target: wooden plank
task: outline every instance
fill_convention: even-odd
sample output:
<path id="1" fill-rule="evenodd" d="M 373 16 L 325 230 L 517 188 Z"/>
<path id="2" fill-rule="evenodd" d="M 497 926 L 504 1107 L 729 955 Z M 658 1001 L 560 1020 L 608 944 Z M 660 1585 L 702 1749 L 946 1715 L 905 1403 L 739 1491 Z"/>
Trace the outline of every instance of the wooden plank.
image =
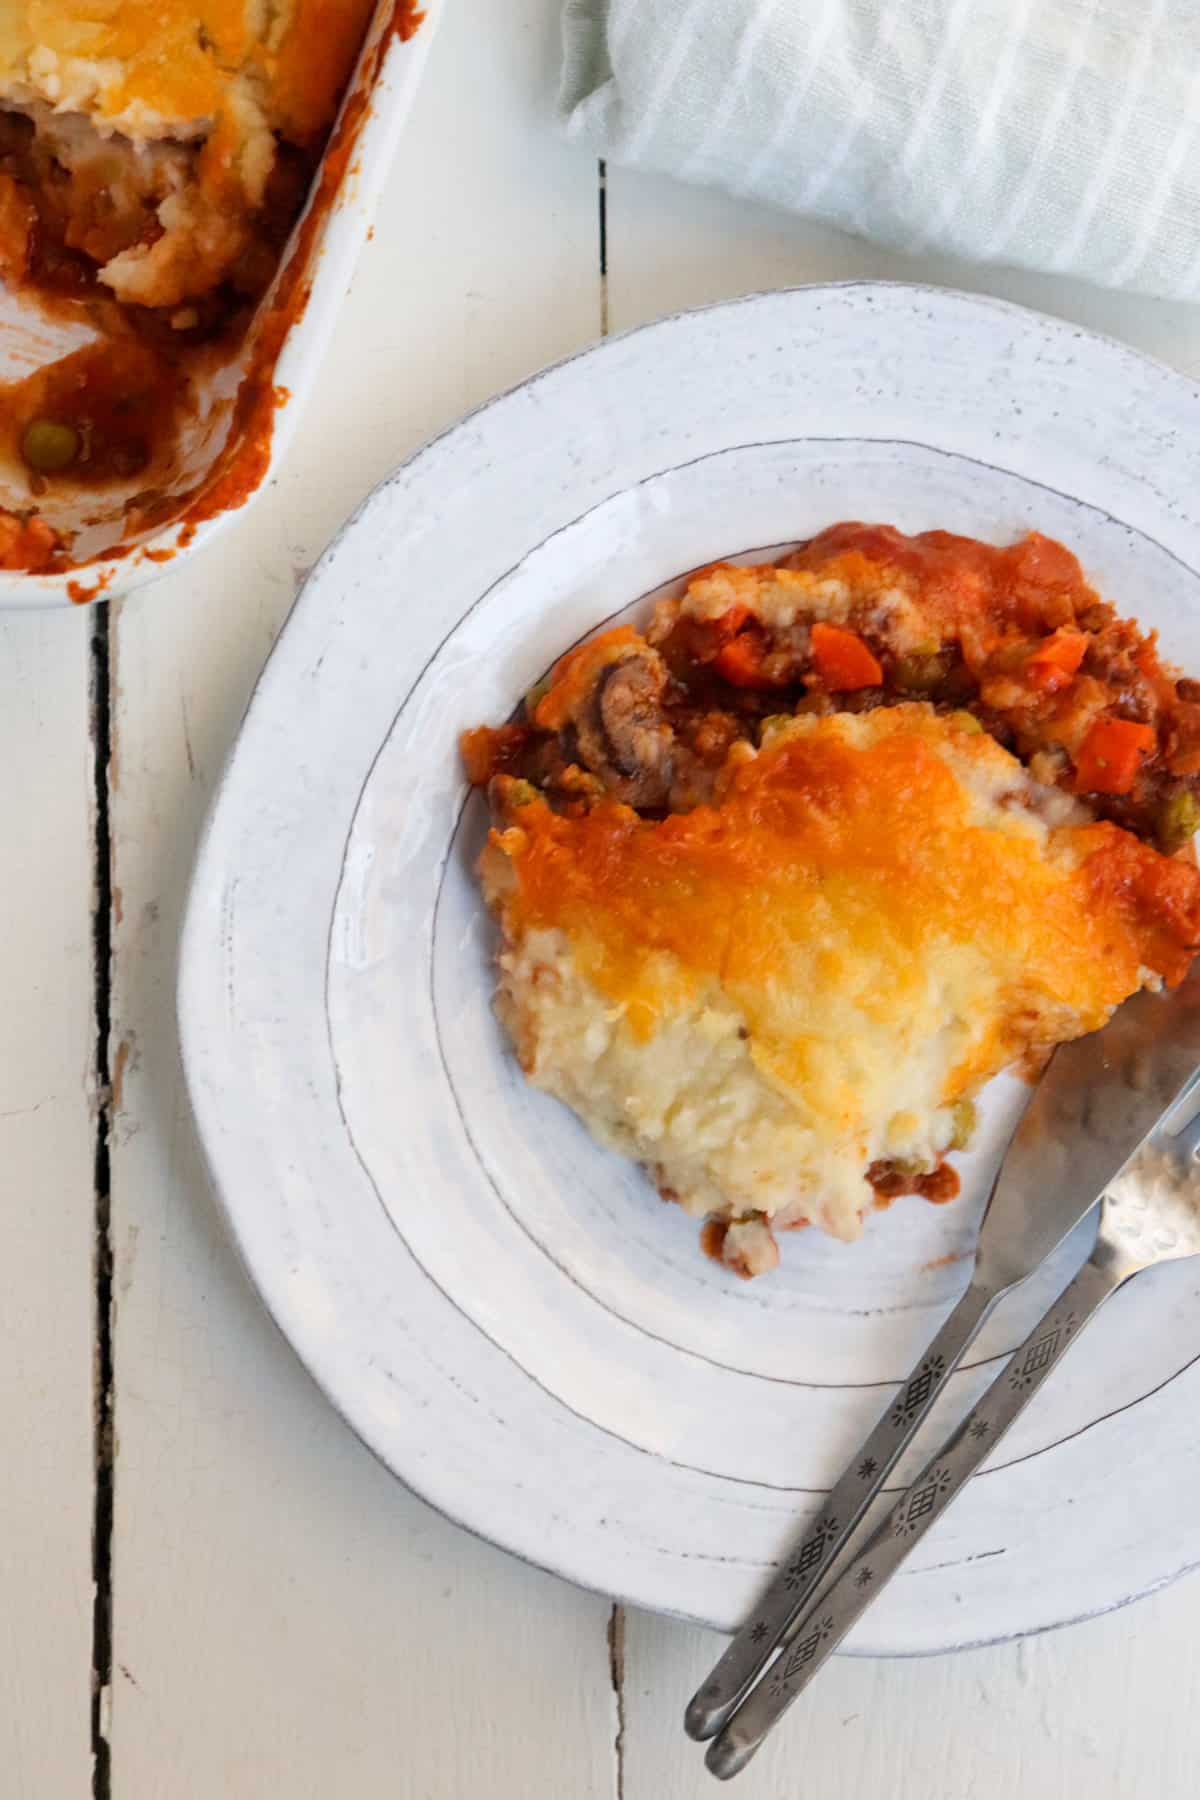
<path id="1" fill-rule="evenodd" d="M 268 1795 L 440 1800 L 467 1794 L 546 1793 L 587 1800 L 613 1794 L 616 1717 L 606 1638 L 609 1606 L 526 1568 L 450 1526 L 387 1477 L 318 1395 L 253 1298 L 212 1212 L 180 1082 L 173 1020 L 173 952 L 186 881 L 201 816 L 252 685 L 302 574 L 342 518 L 387 468 L 466 408 L 593 335 L 600 315 L 595 164 L 548 139 L 544 125 L 557 31 L 552 0 L 449 7 L 393 180 L 306 422 L 277 485 L 234 535 L 195 566 L 119 607 L 114 633 L 116 976 L 113 1005 L 118 1089 L 113 1154 L 117 1427 L 112 1791 L 123 1800 L 261 1800 Z"/>
<path id="2" fill-rule="evenodd" d="M 1167 1800 L 1190 1793 L 1200 1742 L 1200 1664 L 1195 1625 L 1199 1589 L 1187 1582 L 1118 1615 L 1021 1644 L 905 1663 L 836 1659 L 805 1703 L 738 1782 L 744 1800 L 790 1800 L 801 1791 L 836 1800 L 886 1793 L 898 1800 L 998 1800 L 1015 1792 L 1039 1800 L 1068 1800 L 1085 1774 L 1092 1800 L 1124 1800 L 1129 1794 L 1160 1794 Z M 1200 319 L 1193 308 L 1131 299 L 1067 282 L 930 260 L 916 262 L 776 212 L 668 180 L 608 169 L 606 184 L 607 301 L 610 330 L 620 330 L 688 306 L 797 283 L 871 277 L 931 281 L 1000 295 L 1120 338 L 1185 369 L 1200 369 Z M 683 1706 L 720 1649 L 719 1637 L 634 1613 L 623 1625 L 623 1784 L 625 1800 L 687 1800 L 709 1791 L 700 1753 L 682 1737 Z"/>
<path id="3" fill-rule="evenodd" d="M 896 1800 L 998 1800 L 1013 1794 L 1033 1800 L 1066 1800 L 1084 1790 L 1091 1800 L 1127 1800 L 1135 1794 L 1181 1800 L 1192 1792 L 1199 1740 L 1200 1652 L 1195 1627 L 1200 1590 L 1191 1578 L 1137 1605 L 1076 1627 L 1001 1647 L 906 1661 L 835 1657 L 737 1782 L 739 1800 L 790 1800 L 809 1792 L 823 1800 L 860 1800 L 872 1794 Z M 625 1800 L 696 1800 L 711 1787 L 699 1747 L 688 1743 L 681 1729 L 682 1708 L 718 1654 L 723 1638 L 634 1613 L 625 1627 Z"/>
<path id="4" fill-rule="evenodd" d="M 0 1309 L 0 1418 L 6 1454 L 0 1493 L 0 1585 L 8 1627 L 6 1653 L 0 1660 L 0 1757 L 4 1792 L 24 1800 L 77 1800 L 89 1790 L 91 1749 L 93 1412 L 92 1407 L 94 1129 L 91 1082 L 95 1038 L 91 922 L 93 868 L 88 684 L 90 621 L 70 611 L 45 616 L 7 615 L 0 624 L 0 666 L 4 671 L 0 724 L 0 843 L 4 844 L 6 876 L 0 906 L 0 1150 L 5 1196 L 4 1304 Z"/>

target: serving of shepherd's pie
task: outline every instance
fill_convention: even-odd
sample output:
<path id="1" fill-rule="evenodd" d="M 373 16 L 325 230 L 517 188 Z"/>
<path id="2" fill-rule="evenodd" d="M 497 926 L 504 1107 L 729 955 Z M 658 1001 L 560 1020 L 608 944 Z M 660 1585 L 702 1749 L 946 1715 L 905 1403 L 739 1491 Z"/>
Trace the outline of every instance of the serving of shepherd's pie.
<path id="1" fill-rule="evenodd" d="M 1006 1065 L 1096 1028 L 1135 990 L 1182 977 L 1200 940 L 1200 878 L 1189 849 L 1200 814 L 1200 688 L 1162 664 L 1152 640 L 1095 595 L 1068 550 L 1035 534 L 1004 550 L 937 531 L 908 539 L 889 527 L 835 525 L 776 566 L 717 566 L 695 575 L 642 632 L 621 625 L 568 652 L 512 723 L 463 735 L 469 778 L 489 787 L 495 822 L 479 867 L 486 898 L 501 927 L 497 1009 L 530 1080 L 569 1103 L 599 1139 L 641 1160 L 663 1195 L 707 1221 L 706 1244 L 741 1274 L 761 1273 L 778 1259 L 774 1230 L 811 1224 L 853 1239 L 873 1205 L 905 1190 L 949 1200 L 958 1181 L 944 1157 L 970 1140 L 977 1090 Z"/>

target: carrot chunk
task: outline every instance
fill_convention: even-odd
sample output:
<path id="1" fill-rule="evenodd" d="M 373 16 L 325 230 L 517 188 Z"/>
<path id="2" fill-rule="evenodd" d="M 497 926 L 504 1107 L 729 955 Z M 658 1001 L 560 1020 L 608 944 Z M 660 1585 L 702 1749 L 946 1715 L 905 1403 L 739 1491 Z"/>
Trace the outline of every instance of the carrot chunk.
<path id="1" fill-rule="evenodd" d="M 748 622 L 758 623 L 748 606 L 738 602 L 712 622 L 713 629 L 720 642 L 726 642 L 740 632 Z"/>
<path id="2" fill-rule="evenodd" d="M 1076 757 L 1075 787 L 1077 792 L 1124 794 L 1131 790 L 1143 756 L 1155 748 L 1157 740 L 1152 726 L 1122 719 L 1101 717 L 1090 728 Z"/>
<path id="3" fill-rule="evenodd" d="M 507 724 L 496 728 L 483 726 L 462 732 L 459 739 L 460 753 L 468 781 L 475 786 L 485 786 L 493 776 L 506 770 L 528 743 L 530 732 L 520 725 Z"/>
<path id="4" fill-rule="evenodd" d="M 1084 633 L 1060 629 L 1040 644 L 1027 661 L 1027 671 L 1032 684 L 1044 692 L 1053 692 L 1064 686 L 1080 667 L 1087 647 L 1087 639 Z"/>
<path id="5" fill-rule="evenodd" d="M 764 672 L 763 663 L 767 643 L 759 630 L 751 628 L 740 631 L 722 646 L 714 661 L 714 666 L 720 675 L 733 686 L 750 689 L 768 689 L 779 684 Z"/>
<path id="6" fill-rule="evenodd" d="M 812 626 L 811 639 L 814 664 L 825 685 L 832 690 L 845 691 L 878 685 L 883 677 L 881 665 L 861 637 L 850 630 L 819 621 Z"/>

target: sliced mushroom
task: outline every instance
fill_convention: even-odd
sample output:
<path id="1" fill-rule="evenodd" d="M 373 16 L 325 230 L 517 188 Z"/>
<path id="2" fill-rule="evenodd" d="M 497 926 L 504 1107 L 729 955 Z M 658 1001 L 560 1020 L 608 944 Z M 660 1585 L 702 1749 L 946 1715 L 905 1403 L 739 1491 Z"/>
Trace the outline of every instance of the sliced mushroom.
<path id="1" fill-rule="evenodd" d="M 612 795 L 636 807 L 662 806 L 670 791 L 675 735 L 663 716 L 662 703 L 667 680 L 666 668 L 655 650 L 633 648 L 604 666 L 574 718 L 579 759 L 603 780 Z"/>

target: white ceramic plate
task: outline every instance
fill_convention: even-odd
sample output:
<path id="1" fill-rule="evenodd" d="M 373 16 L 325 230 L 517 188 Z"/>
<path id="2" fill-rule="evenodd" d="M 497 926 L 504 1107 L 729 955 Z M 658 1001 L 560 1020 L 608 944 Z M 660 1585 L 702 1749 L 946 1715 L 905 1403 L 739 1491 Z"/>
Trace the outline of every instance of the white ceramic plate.
<path id="1" fill-rule="evenodd" d="M 568 1112 L 524 1086 L 490 1013 L 490 935 L 470 873 L 483 828 L 482 803 L 466 800 L 454 743 L 461 726 L 500 718 L 563 648 L 695 565 L 792 541 L 846 516 L 1007 540 L 1033 526 L 1067 541 L 1102 587 L 1193 670 L 1200 664 L 1200 403 L 1191 383 L 1108 342 L 996 302 L 905 286 L 851 284 L 757 297 L 659 323 L 597 348 L 493 402 L 423 451 L 374 493 L 312 575 L 263 678 L 221 789 L 199 859 L 184 938 L 179 1010 L 189 1086 L 222 1203 L 263 1299 L 335 1404 L 390 1468 L 452 1517 L 534 1562 L 637 1603 L 732 1627 L 962 1287 L 991 1156 L 980 1147 L 957 1206 L 900 1201 L 849 1248 L 810 1232 L 786 1241 L 780 1272 L 744 1285 L 701 1256 L 694 1222 L 659 1202 L 638 1172 L 598 1150 Z M 1119 1604 L 1200 1561 L 1200 1296 L 1194 1271 L 1176 1264 L 1121 1295 L 851 1640 L 859 1652 L 927 1652 L 1044 1628 Z M 1049 1274 L 1006 1307 L 953 1384 L 953 1406 L 976 1394 L 1051 1295 Z M 992 1127 L 1021 1103 L 1022 1088 L 1003 1078 L 988 1096 Z"/>

